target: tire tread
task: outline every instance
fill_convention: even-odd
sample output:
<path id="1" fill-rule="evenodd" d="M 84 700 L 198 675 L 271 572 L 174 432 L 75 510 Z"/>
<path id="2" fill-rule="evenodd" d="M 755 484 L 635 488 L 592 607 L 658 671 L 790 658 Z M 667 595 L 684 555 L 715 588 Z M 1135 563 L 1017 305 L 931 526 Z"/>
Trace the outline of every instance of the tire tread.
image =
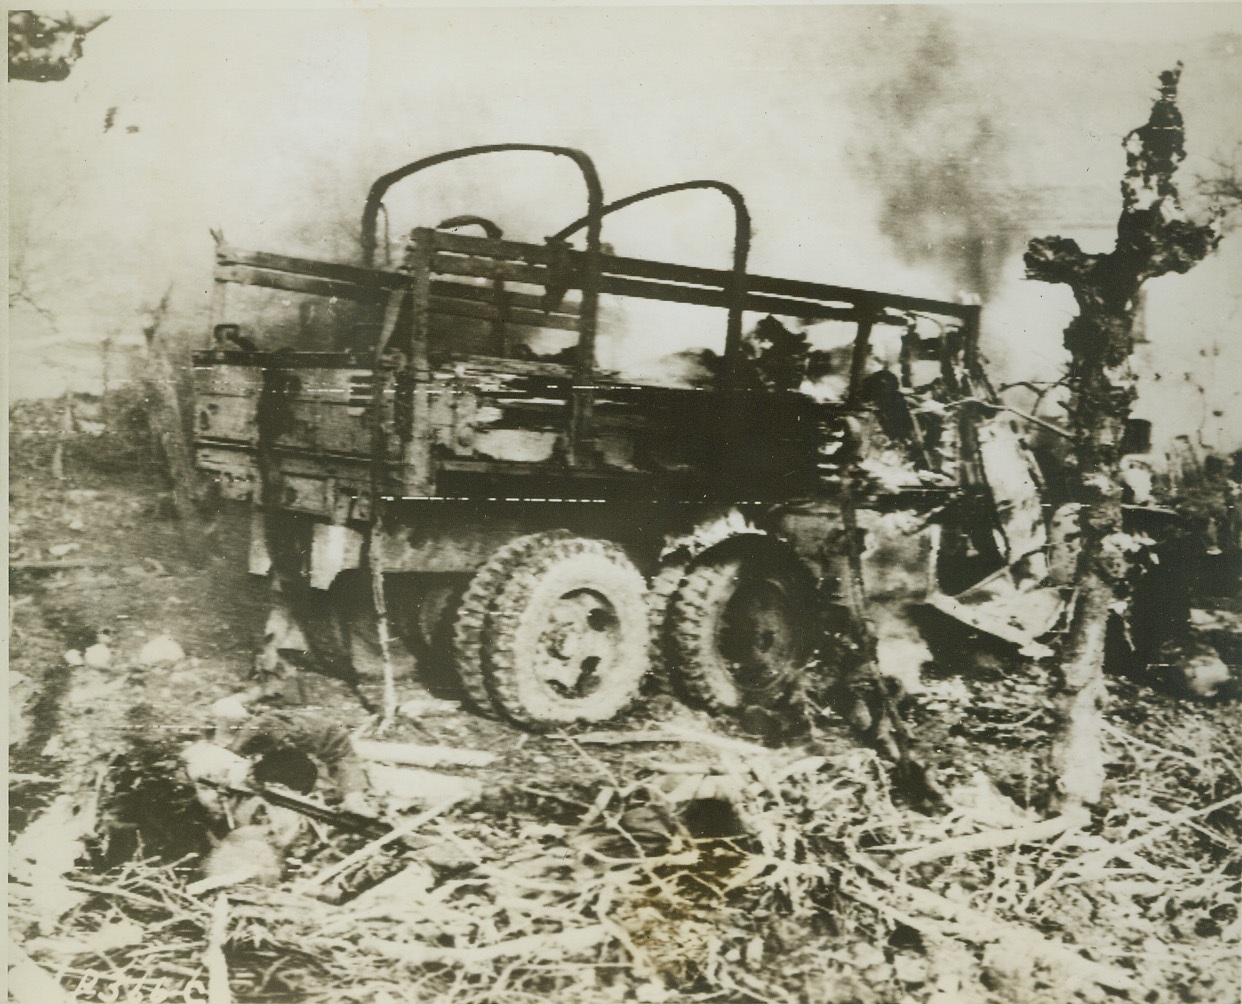
<path id="1" fill-rule="evenodd" d="M 525 553 L 516 567 L 510 565 L 510 574 L 496 601 L 488 623 L 483 673 L 492 703 L 509 720 L 525 729 L 540 730 L 575 721 L 598 721 L 613 717 L 634 699 L 645 674 L 650 645 L 646 641 L 641 650 L 642 668 L 611 701 L 602 701 L 597 708 L 585 708 L 583 714 L 551 721 L 524 706 L 521 691 L 521 676 L 528 662 L 516 648 L 517 635 L 531 597 L 541 580 L 561 562 L 582 554 L 590 554 L 603 558 L 633 580 L 632 584 L 646 605 L 646 582 L 621 547 L 607 541 L 567 536 L 538 551 Z"/>
<path id="2" fill-rule="evenodd" d="M 514 569 L 535 553 L 568 536 L 568 530 L 553 530 L 517 537 L 495 551 L 476 572 L 462 596 L 454 622 L 452 637 L 453 662 L 465 696 L 473 709 L 487 717 L 496 717 L 484 671 L 484 649 L 492 608 Z"/>

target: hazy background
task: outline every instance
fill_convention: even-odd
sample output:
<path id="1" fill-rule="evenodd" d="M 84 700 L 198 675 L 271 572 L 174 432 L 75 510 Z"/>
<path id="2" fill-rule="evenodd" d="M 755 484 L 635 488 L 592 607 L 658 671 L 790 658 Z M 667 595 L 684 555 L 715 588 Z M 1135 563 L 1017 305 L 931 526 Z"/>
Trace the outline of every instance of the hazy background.
<path id="1" fill-rule="evenodd" d="M 1146 120 L 1160 70 L 1185 62 L 1180 102 L 1187 124 L 1186 194 L 1194 174 L 1238 155 L 1242 131 L 1242 7 L 1236 4 L 1048 5 L 1033 6 L 578 8 L 119 12 L 85 39 L 84 55 L 63 83 L 9 83 L 10 260 L 30 297 L 10 310 L 10 391 L 20 397 L 99 388 L 105 339 L 123 354 L 141 344 L 142 317 L 172 284 L 170 327 L 188 341 L 205 336 L 215 226 L 240 247 L 350 259 L 364 193 L 373 178 L 419 156 L 477 143 L 528 142 L 578 146 L 595 158 L 609 199 L 659 184 L 704 177 L 730 181 L 746 194 L 754 220 L 753 271 L 951 299 L 966 291 L 983 297 L 985 351 L 997 380 L 1055 377 L 1062 362 L 1061 331 L 1074 309 L 1067 289 L 1023 281 L 1020 256 L 1027 238 L 1052 232 L 1077 238 L 1088 250 L 1108 250 L 1118 209 L 1123 135 Z M 1242 445 L 1242 232 L 1192 273 L 1150 283 L 1142 363 L 1150 373 L 1137 412 L 1157 418 L 1157 438 L 1183 432 L 1229 450 Z M 538 240 L 580 215 L 586 204 L 573 167 L 544 155 L 504 155 L 427 173 L 392 200 L 393 235 L 465 211 L 493 217 L 512 237 Z M 723 198 L 707 191 L 662 199 L 608 219 L 604 236 L 619 252 L 722 267 L 728 264 L 733 219 Z M 657 351 L 671 335 L 653 323 L 630 333 Z"/>

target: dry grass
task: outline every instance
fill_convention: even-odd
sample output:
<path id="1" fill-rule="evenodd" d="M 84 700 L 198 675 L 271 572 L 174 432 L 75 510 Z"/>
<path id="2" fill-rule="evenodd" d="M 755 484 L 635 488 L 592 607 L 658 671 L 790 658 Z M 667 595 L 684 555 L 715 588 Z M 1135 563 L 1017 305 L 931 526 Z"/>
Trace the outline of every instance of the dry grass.
<path id="1" fill-rule="evenodd" d="M 457 808 L 423 822 L 424 852 L 399 855 L 376 849 L 331 882 L 339 902 L 324 902 L 304 875 L 275 888 L 231 888 L 218 940 L 233 997 L 240 1001 L 619 1001 L 1046 1001 L 1130 999 L 1226 1000 L 1238 990 L 1238 885 L 1242 864 L 1239 767 L 1226 751 L 1197 748 L 1194 729 L 1159 747 L 1110 725 L 1116 791 L 1109 813 L 1052 839 L 947 854 L 942 849 L 1029 828 L 1034 818 L 982 782 L 956 790 L 953 810 L 934 819 L 893 805 L 882 763 L 865 751 L 830 758 L 732 743 L 682 747 L 677 764 L 650 748 L 631 757 L 632 777 L 623 778 L 580 746 L 566 744 L 584 776 L 598 776 L 596 802 L 576 823 L 547 823 L 515 814 L 499 819 Z M 88 895 L 49 931 L 37 927 L 31 889 L 14 886 L 13 917 L 31 955 L 70 988 L 88 972 L 127 987 L 166 978 L 173 986 L 208 985 L 212 903 L 185 895 L 186 868 L 133 859 L 102 874 L 77 874 L 69 884 Z M 360 844 L 335 837 L 303 870 L 312 876 L 332 869 Z M 140 940 L 104 948 L 119 919 L 141 928 Z"/>

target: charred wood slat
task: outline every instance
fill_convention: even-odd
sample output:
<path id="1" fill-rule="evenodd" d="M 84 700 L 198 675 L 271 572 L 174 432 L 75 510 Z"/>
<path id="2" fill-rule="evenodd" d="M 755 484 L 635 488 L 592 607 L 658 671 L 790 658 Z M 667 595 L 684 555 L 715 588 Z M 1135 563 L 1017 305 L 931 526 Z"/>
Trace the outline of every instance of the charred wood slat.
<path id="1" fill-rule="evenodd" d="M 570 368 L 564 364 L 538 361 L 474 355 L 460 360 L 455 360 L 452 369 L 436 371 L 437 380 L 454 378 L 468 384 L 477 384 L 484 387 L 502 382 L 507 378 L 530 376 L 545 377 L 564 382 L 570 375 Z"/>
<path id="2" fill-rule="evenodd" d="M 370 368 L 372 360 L 368 355 L 344 352 L 299 352 L 294 356 L 279 352 L 257 351 L 253 352 L 236 349 L 197 350 L 191 354 L 192 364 L 204 379 L 210 378 L 213 369 L 220 364 L 259 368 L 272 367 L 307 369 L 321 368 L 340 369 Z"/>
<path id="3" fill-rule="evenodd" d="M 289 256 L 229 249 L 218 253 L 216 279 L 365 302 L 376 302 L 384 291 L 410 284 L 412 278 L 405 273 L 363 268 Z M 878 317 L 884 309 L 923 311 L 967 320 L 979 313 L 977 306 L 759 275 L 747 275 L 744 310 L 818 319 L 857 320 L 861 309 Z M 584 256 L 581 252 L 545 248 L 538 245 L 461 235 L 434 234 L 433 271 L 439 274 L 514 281 L 546 286 L 555 272 L 562 281 L 568 276 L 571 288 L 580 288 Z M 730 271 L 609 255 L 601 256 L 602 292 L 727 308 L 733 277 Z M 494 290 L 437 281 L 432 288 L 434 296 L 482 301 L 494 297 Z M 505 291 L 506 304 L 540 311 L 540 298 L 534 294 Z M 577 313 L 563 308 L 554 313 L 567 318 Z M 540 326 L 561 327 L 559 321 Z M 563 269 L 554 268 L 561 261 L 568 265 Z"/>
<path id="4" fill-rule="evenodd" d="M 550 271 L 547 267 L 484 257 L 437 253 L 432 256 L 431 269 L 438 274 L 457 275 L 491 279 L 501 279 L 543 286 L 549 281 Z"/>
<path id="5" fill-rule="evenodd" d="M 313 259 L 262 252 L 245 251 L 224 247 L 217 252 L 216 261 L 219 266 L 237 265 L 310 276 L 353 284 L 360 287 L 388 290 L 410 285 L 413 278 L 407 274 L 388 270 L 371 269 Z"/>
<path id="6" fill-rule="evenodd" d="M 493 304 L 497 302 L 498 292 L 492 287 L 478 286 L 450 280 L 436 280 L 431 283 L 431 295 Z M 505 288 L 500 295 L 501 301 L 509 308 L 520 307 L 569 318 L 576 318 L 579 314 L 579 304 L 572 302 L 564 303 L 555 310 L 547 312 L 543 306 L 543 296 Z"/>
<path id="7" fill-rule="evenodd" d="M 662 301 L 685 303 L 703 306 L 728 308 L 731 295 L 725 290 L 660 282 L 610 275 L 605 275 L 601 280 L 600 288 L 602 293 Z M 743 298 L 743 310 L 818 320 L 857 321 L 858 313 L 855 308 L 831 306 L 808 300 L 797 300 L 758 295 L 751 293 Z"/>
<path id="8" fill-rule="evenodd" d="M 379 302 L 384 291 L 375 285 L 365 286 L 346 280 L 332 279 L 292 272 L 263 269 L 244 265 L 217 265 L 214 278 L 219 281 L 348 300 L 363 303 Z"/>
<path id="9" fill-rule="evenodd" d="M 576 317 L 565 314 L 550 313 L 519 307 L 510 307 L 502 312 L 493 305 L 469 300 L 459 300 L 445 296 L 433 295 L 438 291 L 433 283 L 433 294 L 429 301 L 432 312 L 439 315 L 488 320 L 504 319 L 518 325 L 576 331 L 579 323 Z M 441 287 L 452 285 L 444 282 Z"/>
<path id="10" fill-rule="evenodd" d="M 474 256 L 481 256 L 499 260 L 545 265 L 553 264 L 565 254 L 581 256 L 581 252 L 567 251 L 561 248 L 501 239 L 455 234 L 437 231 L 432 234 L 433 248 L 437 251 L 446 251 Z"/>

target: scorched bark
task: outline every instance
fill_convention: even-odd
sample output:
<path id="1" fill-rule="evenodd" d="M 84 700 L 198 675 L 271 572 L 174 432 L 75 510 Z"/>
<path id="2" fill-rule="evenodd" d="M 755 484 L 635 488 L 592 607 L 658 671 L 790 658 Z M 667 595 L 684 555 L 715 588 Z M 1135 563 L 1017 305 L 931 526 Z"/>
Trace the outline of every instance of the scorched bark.
<path id="1" fill-rule="evenodd" d="M 1185 273 L 1214 249 L 1221 237 L 1217 221 L 1202 226 L 1187 220 L 1180 205 L 1174 175 L 1185 155 L 1183 120 L 1176 102 L 1181 63 L 1160 75 L 1160 90 L 1147 123 L 1128 134 L 1123 142 L 1128 166 L 1121 184 L 1122 205 L 1114 248 L 1105 254 L 1085 253 L 1073 239 L 1056 236 L 1032 239 L 1024 257 L 1027 278 L 1070 286 L 1080 311 L 1064 331 L 1064 343 L 1069 353 L 1070 416 L 1074 430 L 1078 501 L 1082 504 L 1082 547 L 1077 569 L 1077 596 L 1062 655 L 1063 689 L 1059 704 L 1064 728 L 1056 747 L 1061 793 L 1067 807 L 1095 804 L 1100 800 L 1104 775 L 1099 712 L 1106 695 L 1103 678 L 1106 625 L 1124 586 L 1115 564 L 1107 562 L 1108 536 L 1121 532 L 1122 518 L 1119 462 L 1124 429 L 1136 392 L 1130 364 L 1137 296 L 1145 281 L 1168 273 Z"/>

